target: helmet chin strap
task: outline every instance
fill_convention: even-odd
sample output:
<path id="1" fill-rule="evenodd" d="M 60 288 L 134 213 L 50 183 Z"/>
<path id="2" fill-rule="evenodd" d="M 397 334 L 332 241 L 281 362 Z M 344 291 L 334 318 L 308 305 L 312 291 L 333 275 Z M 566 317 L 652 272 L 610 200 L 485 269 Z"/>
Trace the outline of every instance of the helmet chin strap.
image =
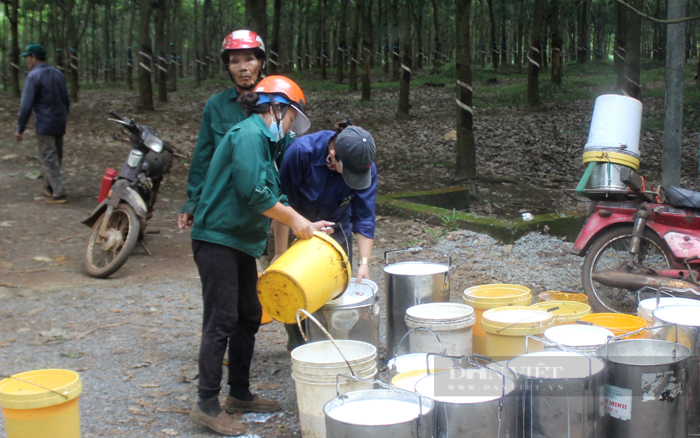
<path id="1" fill-rule="evenodd" d="M 281 132 L 283 127 L 282 125 L 281 127 L 282 121 L 286 115 L 288 109 L 290 105 L 291 104 L 286 104 L 282 110 L 281 113 L 281 117 L 277 117 L 277 112 L 275 106 L 278 105 L 274 103 L 274 96 L 270 94 L 270 99 L 272 103 L 273 114 L 275 118 L 276 123 Z"/>

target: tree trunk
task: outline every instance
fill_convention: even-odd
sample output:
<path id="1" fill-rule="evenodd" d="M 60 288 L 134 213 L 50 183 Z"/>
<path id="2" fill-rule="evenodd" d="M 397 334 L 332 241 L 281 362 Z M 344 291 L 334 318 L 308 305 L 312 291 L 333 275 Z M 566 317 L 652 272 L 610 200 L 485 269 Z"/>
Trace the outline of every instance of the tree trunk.
<path id="1" fill-rule="evenodd" d="M 457 141 L 456 148 L 456 176 L 460 178 L 474 178 L 476 174 L 476 152 L 473 128 L 472 89 L 470 16 L 471 0 L 455 0 L 456 11 L 455 15 L 456 33 L 456 101 L 457 105 L 456 118 Z"/>
<path id="2" fill-rule="evenodd" d="M 440 70 L 442 63 L 442 50 L 440 34 L 439 21 L 439 10 L 437 0 L 432 0 L 433 12 L 434 41 L 434 70 Z"/>
<path id="3" fill-rule="evenodd" d="M 111 23 L 110 14 L 110 0 L 105 0 L 104 5 L 104 32 L 103 36 L 104 64 L 104 80 L 106 84 L 111 79 L 110 71 L 112 67 L 112 58 L 110 55 L 111 48 L 110 45 L 110 21 Z"/>
<path id="4" fill-rule="evenodd" d="M 348 0 L 341 0 L 341 11 L 339 28 L 338 49 L 338 62 L 336 74 L 336 83 L 342 84 L 345 79 L 345 71 L 348 57 L 347 54 L 348 50 L 347 39 L 347 26 Z"/>
<path id="5" fill-rule="evenodd" d="M 359 46 L 360 10 L 359 6 L 356 2 L 355 10 L 353 15 L 352 34 L 350 52 L 349 75 L 349 91 L 353 92 L 357 91 L 357 69 L 359 62 L 359 54 L 358 50 Z"/>
<path id="6" fill-rule="evenodd" d="M 401 51 L 402 59 L 398 105 L 396 117 L 407 119 L 409 116 L 409 104 L 410 86 L 412 62 L 411 29 L 410 10 L 409 3 L 405 2 L 401 7 Z"/>
<path id="7" fill-rule="evenodd" d="M 496 34 L 496 25 L 493 8 L 493 0 L 488 0 L 489 16 L 490 23 L 491 27 L 490 29 L 491 41 L 491 45 L 492 65 L 494 70 L 498 69 L 499 61 L 499 50 L 497 45 Z"/>
<path id="8" fill-rule="evenodd" d="M 319 60 L 321 64 L 321 78 L 326 81 L 327 78 L 327 62 L 328 58 L 327 43 L 326 14 L 327 4 L 327 0 L 319 0 L 320 17 L 319 28 L 320 39 L 319 56 Z"/>
<path id="9" fill-rule="evenodd" d="M 551 29 L 552 37 L 551 65 L 552 63 L 551 76 L 552 84 L 561 85 L 563 68 L 562 51 L 563 43 L 560 30 L 559 18 L 559 0 L 551 0 L 552 27 Z"/>
<path id="10" fill-rule="evenodd" d="M 297 70 L 300 71 L 304 69 L 304 51 L 303 38 L 305 26 L 304 27 L 305 19 L 305 15 L 309 13 L 304 9 L 305 5 L 305 0 L 298 0 L 299 7 L 299 11 L 300 15 L 298 28 L 297 43 L 297 51 L 296 62 Z"/>
<path id="11" fill-rule="evenodd" d="M 21 98 L 21 93 L 19 85 L 19 74 L 20 70 L 19 61 L 20 63 L 19 54 L 20 54 L 19 43 L 18 20 L 19 0 L 8 0 L 5 4 L 6 10 L 5 8 L 6 15 L 9 19 L 10 23 L 11 42 L 10 61 L 11 70 L 10 81 L 10 88 L 13 98 Z"/>
<path id="12" fill-rule="evenodd" d="M 640 61 L 641 24 L 641 18 L 636 14 L 632 13 L 628 15 L 627 26 L 626 62 L 624 75 L 625 85 L 624 91 L 630 96 L 637 99 L 641 98 Z M 632 6 L 639 10 L 643 7 L 642 0 L 631 0 Z"/>
<path id="13" fill-rule="evenodd" d="M 371 64 L 372 58 L 371 45 L 372 37 L 371 32 L 369 7 L 367 5 L 367 0 L 357 0 L 358 6 L 360 10 L 362 40 L 361 53 L 363 65 L 362 86 L 362 92 L 361 101 L 369 101 L 371 98 Z"/>
<path id="14" fill-rule="evenodd" d="M 157 73 L 158 95 L 158 99 L 159 103 L 164 103 L 168 101 L 167 78 L 166 46 L 165 25 L 167 18 L 167 0 L 157 0 L 156 20 L 155 31 L 156 60 L 155 64 Z"/>
<path id="15" fill-rule="evenodd" d="M 400 73 L 400 65 L 401 59 L 400 55 L 399 18 L 399 0 L 390 0 L 390 7 L 391 28 L 390 33 L 391 49 L 392 59 L 392 81 L 398 81 Z M 362 20 L 365 21 L 364 14 Z"/>
<path id="16" fill-rule="evenodd" d="M 578 39 L 576 59 L 578 64 L 587 62 L 589 55 L 589 50 L 590 46 L 589 39 L 589 22 L 588 15 L 590 0 L 582 0 L 576 4 L 578 4 L 577 8 L 578 28 Z"/>
<path id="17" fill-rule="evenodd" d="M 211 0 L 204 0 L 202 15 L 201 40 L 201 53 L 200 55 L 202 63 L 201 64 L 202 68 L 201 77 L 205 79 L 209 78 L 211 74 L 211 62 L 209 48 L 209 35 L 212 30 L 209 22 L 211 15 Z M 262 41 L 267 41 L 265 37 Z"/>
<path id="18" fill-rule="evenodd" d="M 662 165 L 662 186 L 680 186 L 682 151 L 683 90 L 684 56 L 683 52 L 685 32 L 685 23 L 667 25 L 666 78 L 665 113 L 664 118 Z M 683 17 L 685 13 L 684 0 L 668 0 L 668 9 L 667 16 L 669 20 Z"/>
<path id="19" fill-rule="evenodd" d="M 166 45 L 165 49 L 166 55 L 169 50 L 169 58 L 166 56 L 169 61 L 169 80 L 168 82 L 169 86 L 168 91 L 172 92 L 176 92 L 178 88 L 178 59 L 177 46 L 175 42 L 178 34 L 176 30 L 177 24 L 177 19 L 179 12 L 179 0 L 170 0 L 171 2 L 170 7 L 168 32 L 167 32 L 169 44 Z"/>
<path id="20" fill-rule="evenodd" d="M 621 90 L 626 89 L 626 81 L 624 78 L 625 74 L 626 58 L 627 20 L 629 13 L 623 5 L 617 4 L 616 7 L 616 26 L 615 39 L 614 62 L 614 68 L 617 78 L 616 83 L 616 87 Z"/>
<path id="21" fill-rule="evenodd" d="M 193 19 L 194 31 L 193 41 L 194 53 L 194 68 L 195 86 L 200 88 L 201 82 L 201 62 L 199 54 L 199 43 L 198 20 L 198 6 L 199 0 L 194 0 L 194 15 Z"/>
<path id="22" fill-rule="evenodd" d="M 150 65 L 153 53 L 151 45 L 150 34 L 150 21 L 152 8 L 151 5 L 151 0 L 140 0 L 140 13 L 139 36 L 140 49 L 139 58 L 139 69 L 140 73 L 139 78 L 139 101 L 138 108 L 145 110 L 153 110 L 153 97 L 151 71 Z"/>
<path id="23" fill-rule="evenodd" d="M 508 63 L 507 38 L 507 29 L 506 25 L 507 21 L 506 10 L 506 0 L 501 0 L 501 41 L 500 54 L 501 64 L 504 65 Z"/>
<path id="24" fill-rule="evenodd" d="M 281 16 L 282 0 L 274 0 L 273 7 L 273 17 L 272 38 L 269 51 L 268 62 L 271 64 L 269 69 L 271 74 L 277 74 L 281 70 L 279 53 L 280 51 L 280 30 Z"/>
<path id="25" fill-rule="evenodd" d="M 535 4 L 533 12 L 533 21 L 531 29 L 531 46 L 528 53 L 528 74 L 527 97 L 528 105 L 532 108 L 536 108 L 540 106 L 539 87 L 539 71 L 541 67 L 542 57 L 542 40 L 541 35 L 542 31 L 541 27 L 544 4 L 544 0 L 535 0 Z"/>
<path id="26" fill-rule="evenodd" d="M 67 0 L 64 4 L 64 15 L 66 18 L 68 30 L 69 47 L 68 54 L 68 74 L 67 76 L 71 102 L 78 102 L 79 98 L 79 79 L 78 58 L 79 32 L 73 16 L 73 11 L 75 4 L 75 0 Z"/>
<path id="27" fill-rule="evenodd" d="M 417 50 L 417 58 L 415 63 L 415 67 L 419 70 L 423 69 L 424 55 L 424 48 L 422 36 L 423 17 L 424 15 L 422 8 L 423 5 L 422 2 L 418 2 L 415 6 L 418 10 L 414 13 L 415 19 L 415 30 Z"/>

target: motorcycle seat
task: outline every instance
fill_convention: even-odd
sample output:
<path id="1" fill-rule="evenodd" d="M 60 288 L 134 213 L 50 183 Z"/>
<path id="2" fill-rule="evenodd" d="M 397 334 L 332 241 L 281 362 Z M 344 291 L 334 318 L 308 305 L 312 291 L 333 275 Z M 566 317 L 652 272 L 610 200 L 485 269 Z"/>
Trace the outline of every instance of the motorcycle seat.
<path id="1" fill-rule="evenodd" d="M 669 203 L 670 204 L 675 207 L 684 208 L 700 209 L 700 192 L 698 192 L 678 187 L 670 186 L 664 188 L 664 194 Z"/>

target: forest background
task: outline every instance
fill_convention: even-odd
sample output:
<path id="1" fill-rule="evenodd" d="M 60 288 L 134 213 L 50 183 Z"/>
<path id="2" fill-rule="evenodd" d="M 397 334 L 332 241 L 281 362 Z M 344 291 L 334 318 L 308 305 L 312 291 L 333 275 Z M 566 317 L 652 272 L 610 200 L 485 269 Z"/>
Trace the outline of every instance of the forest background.
<path id="1" fill-rule="evenodd" d="M 649 156 L 649 172 L 659 175 L 664 184 L 681 184 L 681 158 L 693 157 L 692 176 L 697 175 L 697 154 L 684 149 L 697 125 L 696 108 L 700 95 L 691 82 L 699 70 L 697 17 L 692 16 L 700 7 L 696 1 L 660 0 L 601 1 L 593 0 L 220 0 L 4 0 L 0 11 L 0 63 L 3 91 L 18 99 L 26 69 L 18 56 L 26 44 L 39 42 L 49 51 L 49 62 L 65 72 L 73 102 L 81 100 L 81 90 L 121 90 L 137 98 L 135 109 L 149 111 L 163 106 L 174 93 L 226 86 L 227 79 L 220 62 L 219 49 L 222 37 L 237 28 L 250 28 L 261 35 L 267 47 L 267 74 L 288 74 L 308 92 L 320 91 L 340 96 L 356 92 L 361 105 L 372 106 L 389 90 L 393 104 L 384 106 L 379 118 L 411 121 L 420 116 L 415 100 L 434 98 L 434 93 L 420 94 L 420 88 L 439 87 L 456 98 L 439 103 L 452 114 L 454 133 L 440 132 L 440 140 L 450 139 L 453 157 L 435 164 L 448 170 L 452 180 L 437 183 L 463 185 L 480 177 L 474 123 L 485 108 L 504 108 L 553 119 L 561 134 L 567 131 L 564 120 L 555 120 L 569 111 L 582 111 L 584 119 L 590 116 L 590 104 L 573 110 L 555 106 L 572 102 L 590 102 L 601 93 L 622 93 L 645 102 L 644 132 L 658 135 L 657 143 L 663 146 L 658 156 Z M 580 134 L 588 128 L 578 125 L 575 146 L 567 139 L 553 141 L 565 151 L 549 150 L 555 156 L 580 152 Z M 664 98 L 662 117 L 651 99 Z M 563 178 L 568 183 L 580 176 L 582 169 Z"/>

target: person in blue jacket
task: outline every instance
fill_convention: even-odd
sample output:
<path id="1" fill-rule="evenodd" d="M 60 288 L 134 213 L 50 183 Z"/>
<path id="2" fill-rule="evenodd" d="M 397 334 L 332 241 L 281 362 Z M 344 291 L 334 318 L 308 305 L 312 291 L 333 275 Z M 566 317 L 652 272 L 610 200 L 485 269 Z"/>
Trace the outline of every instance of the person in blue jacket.
<path id="1" fill-rule="evenodd" d="M 377 171 L 374 162 L 376 146 L 371 133 L 347 121 L 336 123 L 336 131 L 321 131 L 300 137 L 290 144 L 283 158 L 279 173 L 282 193 L 286 195 L 290 206 L 311 222 L 322 219 L 334 222 L 339 227 L 331 236 L 345 249 L 351 263 L 353 258 L 352 244 L 353 234 L 357 237 L 359 259 L 355 276 L 357 282 L 370 277 L 369 268 L 376 226 L 375 213 L 375 204 L 377 192 Z M 274 226 L 275 244 L 275 257 L 281 255 L 288 247 L 289 228 L 276 221 Z M 291 349 L 304 342 L 295 324 L 285 326 L 289 336 L 287 350 Z"/>

